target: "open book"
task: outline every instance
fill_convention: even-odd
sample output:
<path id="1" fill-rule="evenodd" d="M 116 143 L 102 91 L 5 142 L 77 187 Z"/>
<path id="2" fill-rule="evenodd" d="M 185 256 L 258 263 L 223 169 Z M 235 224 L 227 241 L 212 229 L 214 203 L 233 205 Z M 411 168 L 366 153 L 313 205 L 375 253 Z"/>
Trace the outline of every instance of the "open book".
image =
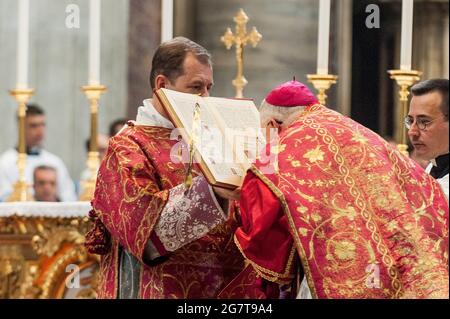
<path id="1" fill-rule="evenodd" d="M 214 186 L 232 189 L 240 185 L 247 171 L 264 145 L 264 138 L 261 133 L 259 113 L 253 101 L 248 99 L 235 99 L 211 97 L 202 97 L 197 95 L 184 93 L 166 89 L 160 89 L 155 91 L 156 96 L 165 109 L 172 121 L 178 129 L 178 133 L 188 145 L 189 154 L 194 154 L 195 161 L 199 166 L 208 182 Z M 187 165 L 189 162 L 189 156 L 180 156 Z"/>

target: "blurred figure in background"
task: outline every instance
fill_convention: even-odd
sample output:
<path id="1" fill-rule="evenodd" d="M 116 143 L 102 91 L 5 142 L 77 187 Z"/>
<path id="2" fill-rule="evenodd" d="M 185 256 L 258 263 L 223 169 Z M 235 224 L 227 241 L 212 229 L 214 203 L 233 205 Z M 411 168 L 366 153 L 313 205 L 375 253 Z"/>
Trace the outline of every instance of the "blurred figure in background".
<path id="1" fill-rule="evenodd" d="M 33 173 L 35 168 L 42 165 L 54 167 L 57 171 L 58 183 L 58 197 L 63 201 L 76 201 L 75 186 L 63 161 L 57 156 L 47 151 L 43 147 L 43 142 L 45 138 L 46 128 L 46 118 L 43 109 L 37 105 L 29 104 L 27 106 L 25 122 L 25 139 L 27 155 L 25 174 L 26 181 L 31 185 L 33 181 Z M 17 146 L 6 151 L 0 156 L 0 201 L 6 201 L 12 192 L 14 183 L 18 181 L 19 175 L 17 167 L 18 150 Z"/>
<path id="2" fill-rule="evenodd" d="M 35 168 L 33 176 L 34 181 L 33 185 L 34 191 L 34 197 L 36 201 L 55 202 L 59 202 L 57 190 L 57 172 L 55 168 L 50 166 L 41 165 Z"/>
<path id="3" fill-rule="evenodd" d="M 118 133 L 124 126 L 127 122 L 128 120 L 124 118 L 119 118 L 111 123 L 109 129 L 109 136 L 112 137 Z"/>

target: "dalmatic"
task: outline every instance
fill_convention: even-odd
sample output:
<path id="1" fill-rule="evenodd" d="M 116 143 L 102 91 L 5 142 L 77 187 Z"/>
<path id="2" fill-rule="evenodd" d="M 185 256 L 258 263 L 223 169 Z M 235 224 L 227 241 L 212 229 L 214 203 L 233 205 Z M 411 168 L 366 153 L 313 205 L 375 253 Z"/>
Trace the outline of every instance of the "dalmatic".
<path id="1" fill-rule="evenodd" d="M 119 289 L 119 253 L 122 248 L 139 261 L 138 298 L 216 298 L 220 292 L 244 267 L 243 259 L 233 241 L 233 233 L 237 226 L 233 216 L 224 222 L 213 221 L 218 225 L 208 230 L 200 217 L 181 230 L 160 223 L 161 214 L 169 209 L 166 220 L 176 217 L 176 210 L 167 206 L 172 196 L 180 196 L 179 187 L 184 182 L 186 175 L 186 164 L 172 162 L 170 152 L 178 141 L 170 139 L 171 129 L 158 127 L 134 125 L 130 125 L 110 140 L 109 150 L 99 170 L 91 215 L 95 223 L 94 227 L 87 235 L 87 247 L 92 252 L 102 254 L 101 261 L 98 293 L 100 298 L 117 298 Z M 185 235 L 188 243 L 190 238 L 197 238 L 186 245 L 176 244 L 170 240 L 174 234 L 170 231 L 180 231 Z M 206 209 L 204 217 L 209 219 L 208 206 L 200 200 L 187 203 L 175 201 L 181 208 L 185 205 L 198 205 L 199 211 Z M 157 258 L 153 261 L 145 258 L 149 243 Z M 194 168 L 194 176 L 200 174 Z M 209 226 L 215 225 L 209 221 Z"/>

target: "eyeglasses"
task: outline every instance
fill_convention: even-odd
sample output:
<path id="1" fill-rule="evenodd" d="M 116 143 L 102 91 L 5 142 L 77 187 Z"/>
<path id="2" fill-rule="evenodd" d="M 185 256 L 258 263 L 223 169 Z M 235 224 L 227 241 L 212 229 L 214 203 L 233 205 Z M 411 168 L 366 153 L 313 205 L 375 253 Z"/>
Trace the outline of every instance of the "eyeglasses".
<path id="1" fill-rule="evenodd" d="M 426 130 L 429 125 L 439 119 L 445 116 L 441 116 L 433 120 L 429 120 L 425 118 L 417 118 L 415 122 L 419 130 Z M 414 118 L 409 116 L 408 116 L 404 118 L 404 124 L 409 131 L 414 123 Z"/>

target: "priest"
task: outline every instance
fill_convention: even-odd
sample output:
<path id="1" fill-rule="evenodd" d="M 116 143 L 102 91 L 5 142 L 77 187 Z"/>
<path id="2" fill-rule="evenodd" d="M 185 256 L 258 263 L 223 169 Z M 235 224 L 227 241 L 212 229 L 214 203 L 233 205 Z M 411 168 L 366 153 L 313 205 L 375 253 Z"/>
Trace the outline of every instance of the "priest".
<path id="1" fill-rule="evenodd" d="M 376 134 L 353 120 L 317 103 L 305 85 L 294 80 L 274 88 L 263 102 L 262 111 L 269 110 L 272 119 L 265 121 L 280 130 L 278 145 L 268 145 L 266 153 L 276 154 L 277 160 L 266 163 L 260 160 L 249 171 L 243 183 L 240 201 L 241 226 L 235 232 L 235 242 L 251 267 L 246 276 L 234 281 L 226 295 L 231 297 L 245 281 L 252 290 L 258 289 L 263 292 L 271 287 L 266 296 L 273 296 L 273 286 L 266 283 L 277 283 L 280 292 L 277 297 L 320 298 L 449 298 L 448 263 L 448 203 L 439 185 L 414 162 L 402 154 Z M 252 286 L 249 282 L 251 276 L 265 280 L 255 279 Z"/>
<path id="2" fill-rule="evenodd" d="M 131 122 L 116 135 L 110 139 L 108 151 L 99 169 L 91 216 L 94 226 L 87 235 L 87 246 L 90 252 L 101 255 L 99 298 L 215 298 L 231 279 L 243 269 L 244 261 L 232 240 L 236 224 L 234 216 L 229 216 L 226 209 L 228 200 L 219 196 L 221 192 L 210 187 L 198 169 L 194 166 L 192 186 L 185 185 L 187 164 L 181 160 L 184 153 L 177 139 L 172 137 L 174 126 L 161 104 L 155 99 L 147 99 L 139 109 L 136 121 Z M 153 58 L 150 79 L 152 89 L 165 88 L 183 92 L 207 96 L 213 84 L 213 73 L 210 55 L 203 47 L 185 38 L 179 37 L 160 45 Z"/>

